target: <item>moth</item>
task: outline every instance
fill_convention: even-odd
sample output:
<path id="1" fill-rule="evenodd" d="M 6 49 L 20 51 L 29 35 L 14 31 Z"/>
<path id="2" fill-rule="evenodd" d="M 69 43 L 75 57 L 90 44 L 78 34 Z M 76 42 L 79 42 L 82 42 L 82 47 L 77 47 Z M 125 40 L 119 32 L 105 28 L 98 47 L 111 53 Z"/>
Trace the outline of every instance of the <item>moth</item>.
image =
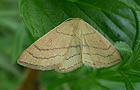
<path id="1" fill-rule="evenodd" d="M 18 64 L 34 69 L 43 70 L 47 70 L 54 69 L 58 71 L 59 72 L 68 72 L 73 70 L 79 67 L 83 64 L 87 66 L 99 68 L 103 67 L 107 67 L 115 64 L 122 60 L 119 53 L 108 40 L 90 25 L 86 22 L 81 19 L 77 18 L 73 18 L 73 19 L 65 21 L 61 24 L 53 29 L 43 36 L 36 41 L 23 52 L 19 58 L 17 62 Z"/>

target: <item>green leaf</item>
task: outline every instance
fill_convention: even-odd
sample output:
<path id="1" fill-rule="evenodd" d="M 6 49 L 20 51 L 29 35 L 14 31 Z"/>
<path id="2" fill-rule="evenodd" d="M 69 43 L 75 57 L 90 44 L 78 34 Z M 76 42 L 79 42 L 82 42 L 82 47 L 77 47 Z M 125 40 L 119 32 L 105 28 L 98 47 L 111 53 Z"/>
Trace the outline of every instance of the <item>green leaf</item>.
<path id="1" fill-rule="evenodd" d="M 62 85 L 62 84 L 67 82 L 71 80 L 73 80 L 77 78 L 76 76 L 69 76 L 65 77 L 55 80 L 51 83 L 49 84 L 47 89 L 50 90 L 56 90 L 54 89 L 60 85 Z"/>
<path id="2" fill-rule="evenodd" d="M 20 0 L 20 15 L 23 19 L 25 23 L 25 24 L 30 31 L 34 37 L 36 39 L 37 39 L 52 29 L 56 26 L 63 22 L 65 20 L 69 18 L 80 18 L 86 21 L 99 31 L 102 34 L 113 43 L 113 41 L 124 41 L 130 46 L 132 46 L 135 34 L 135 25 L 134 27 L 135 19 L 133 13 L 129 8 L 120 9 L 120 8 L 113 10 L 107 10 L 97 9 L 100 8 L 106 8 L 104 4 L 109 2 L 105 1 L 104 0 L 103 5 L 101 5 L 101 2 L 96 0 L 96 6 L 98 7 L 94 7 L 94 2 L 89 2 L 81 1 L 82 3 L 79 3 L 80 1 L 74 2 L 67 1 L 63 0 L 52 0 L 54 1 L 46 0 L 40 0 L 42 1 L 34 0 Z M 121 4 L 115 0 L 110 0 L 109 5 L 119 5 Z M 116 1 L 116 3 L 114 4 L 113 3 Z"/>
<path id="3" fill-rule="evenodd" d="M 135 76 L 140 77 L 140 72 L 138 71 L 125 71 L 124 73 Z"/>
<path id="4" fill-rule="evenodd" d="M 138 47 L 137 51 L 136 51 L 131 59 L 127 64 L 130 66 L 134 66 L 135 65 L 139 63 L 140 52 L 140 47 Z M 137 62 L 138 62 L 138 63 L 137 63 Z"/>
<path id="5" fill-rule="evenodd" d="M 134 90 L 134 88 L 131 82 L 127 76 L 126 76 L 124 72 L 121 71 L 121 74 L 124 80 L 126 88 L 126 90 Z"/>
<path id="6" fill-rule="evenodd" d="M 16 62 L 18 58 L 21 53 L 22 50 L 23 52 L 23 45 L 25 44 L 23 44 L 25 41 L 25 37 L 28 37 L 26 36 L 25 27 L 24 28 L 23 24 L 19 24 L 19 26 L 16 30 L 15 34 L 12 41 L 12 51 L 11 56 L 12 54 L 11 58 L 12 56 L 12 62 L 16 63 L 14 62 Z M 27 39 L 26 41 L 28 41 Z"/>
<path id="7" fill-rule="evenodd" d="M 66 1 L 76 2 L 79 0 L 68 0 Z"/>
<path id="8" fill-rule="evenodd" d="M 13 75 L 11 79 L 11 74 L 9 74 L 4 71 L 0 70 L 0 79 L 2 82 L 0 85 L 0 90 L 15 90 L 15 89 L 17 86 L 18 79 L 17 76 L 13 77 Z"/>
<path id="9" fill-rule="evenodd" d="M 11 10 L 1 10 L 0 13 L 0 17 L 9 15 L 10 16 L 18 15 L 19 13 L 17 10 L 13 9 Z"/>
<path id="10" fill-rule="evenodd" d="M 132 51 L 128 44 L 127 44 L 123 42 L 116 42 L 114 45 L 114 47 L 118 50 L 122 52 L 124 52 L 128 54 L 132 54 Z"/>
<path id="11" fill-rule="evenodd" d="M 140 25 L 139 27 L 140 24 L 139 19 L 140 21 L 139 14 L 137 11 L 132 10 L 134 14 L 136 25 L 136 31 L 135 38 L 133 42 L 132 48 L 133 52 L 136 52 L 138 48 L 140 45 L 137 40 L 139 40 L 140 34 L 140 27 L 139 29 Z"/>
<path id="12" fill-rule="evenodd" d="M 14 76 L 19 76 L 20 74 L 19 70 L 12 64 L 11 64 L 9 59 L 3 54 L 0 52 L 0 69 L 1 67 L 3 71 L 4 70 L 10 73 L 11 74 L 16 75 Z"/>
<path id="13" fill-rule="evenodd" d="M 107 0 L 103 2 L 102 0 L 68 0 L 66 1 L 76 2 L 81 4 L 86 5 L 90 7 L 91 7 L 101 10 L 112 10 L 119 9 L 128 8 L 127 5 L 122 3 L 117 0 Z"/>
<path id="14" fill-rule="evenodd" d="M 140 11 L 140 1 L 138 0 L 117 0 L 125 4 L 129 7 L 134 9 L 135 10 L 136 10 Z"/>
<path id="15" fill-rule="evenodd" d="M 11 28 L 9 29 L 12 30 L 12 31 L 16 29 L 19 24 L 15 19 L 12 19 L 8 17 L 0 17 L 0 25 L 1 25 L 7 28 Z"/>
<path id="16" fill-rule="evenodd" d="M 103 85 L 97 81 L 95 80 L 94 82 L 99 86 L 103 89 L 101 90 L 111 90 L 109 88 Z"/>

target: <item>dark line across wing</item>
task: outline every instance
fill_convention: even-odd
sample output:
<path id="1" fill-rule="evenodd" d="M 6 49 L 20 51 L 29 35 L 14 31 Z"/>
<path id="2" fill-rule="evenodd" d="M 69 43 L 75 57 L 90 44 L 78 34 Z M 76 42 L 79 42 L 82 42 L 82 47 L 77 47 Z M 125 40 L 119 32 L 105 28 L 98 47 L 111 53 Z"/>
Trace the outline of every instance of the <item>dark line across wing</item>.
<path id="1" fill-rule="evenodd" d="M 80 45 L 72 46 L 64 47 L 56 48 L 46 49 L 42 49 L 38 47 L 38 46 L 34 44 L 34 48 L 35 46 L 38 50 L 43 51 L 54 50 L 58 49 L 62 49 L 75 48 L 80 47 Z M 81 45 L 84 47 L 89 47 L 97 49 L 105 50 L 109 50 L 111 46 L 110 44 L 109 47 L 105 48 L 101 48 L 93 46 L 85 45 Z"/>
<path id="2" fill-rule="evenodd" d="M 48 57 L 38 57 L 34 55 L 32 55 L 34 54 L 26 50 L 26 52 L 27 52 L 33 57 L 37 59 L 49 59 L 54 58 L 60 56 L 65 56 L 66 54 L 61 55 L 57 55 Z M 80 55 L 80 53 L 76 54 L 72 55 L 74 56 L 70 56 L 65 60 L 69 60 L 69 59 L 74 57 L 78 55 Z"/>
<path id="3" fill-rule="evenodd" d="M 84 53 L 82 54 L 91 55 L 97 55 L 105 58 L 108 57 L 113 56 L 114 52 L 115 54 L 115 49 L 111 54 L 109 54 L 106 56 L 100 54 L 92 53 Z"/>
<path id="4" fill-rule="evenodd" d="M 60 34 L 71 36 L 75 36 L 72 34 L 65 33 L 61 32 L 58 32 L 57 28 L 56 31 L 56 32 Z"/>
<path id="5" fill-rule="evenodd" d="M 32 55 L 34 54 L 26 50 L 26 52 L 27 52 L 33 57 L 37 59 L 49 59 L 54 58 L 60 56 L 65 56 L 66 54 L 61 55 L 57 55 L 48 57 L 38 57 L 34 55 Z"/>
<path id="6" fill-rule="evenodd" d="M 82 64 L 81 60 L 80 62 L 76 63 L 72 66 L 65 68 L 59 68 L 59 65 L 57 68 L 60 70 L 64 70 L 72 68 L 77 65 Z"/>
<path id="7" fill-rule="evenodd" d="M 120 61 L 122 59 L 118 59 L 116 60 L 115 60 L 111 62 L 105 63 L 97 61 L 100 63 L 105 64 L 110 64 Z M 87 63 L 95 65 L 99 65 L 92 62 L 84 61 Z"/>
<path id="8" fill-rule="evenodd" d="M 111 62 L 106 63 L 98 61 L 95 62 L 97 62 L 105 64 L 109 64 L 114 63 L 121 60 L 122 59 L 119 59 L 115 60 Z"/>
<path id="9" fill-rule="evenodd" d="M 60 34 L 71 36 L 75 36 L 75 35 L 67 33 L 61 32 L 59 32 L 56 28 L 56 32 Z M 95 34 L 97 32 L 95 31 L 91 33 L 82 34 L 84 35 L 88 35 Z"/>
<path id="10" fill-rule="evenodd" d="M 43 51 L 54 50 L 58 49 L 62 49 L 75 48 L 80 47 L 80 45 L 72 46 L 64 47 L 56 48 L 46 49 L 42 49 L 40 48 L 36 45 L 34 45 L 38 50 Z"/>
<path id="11" fill-rule="evenodd" d="M 47 66 L 35 64 L 24 62 L 26 61 L 19 61 L 19 62 L 30 65 L 36 66 L 39 67 L 37 66 L 42 67 L 48 67 L 57 66 L 61 63 L 50 65 Z"/>
<path id="12" fill-rule="evenodd" d="M 67 58 L 66 60 L 70 60 L 69 59 L 74 57 L 78 55 L 80 55 L 80 53 L 76 54 L 74 54 L 74 55 Z"/>
<path id="13" fill-rule="evenodd" d="M 105 50 L 109 50 L 111 46 L 110 44 L 107 48 L 102 48 L 93 46 L 85 45 L 82 44 L 82 46 L 89 47 L 97 49 Z"/>

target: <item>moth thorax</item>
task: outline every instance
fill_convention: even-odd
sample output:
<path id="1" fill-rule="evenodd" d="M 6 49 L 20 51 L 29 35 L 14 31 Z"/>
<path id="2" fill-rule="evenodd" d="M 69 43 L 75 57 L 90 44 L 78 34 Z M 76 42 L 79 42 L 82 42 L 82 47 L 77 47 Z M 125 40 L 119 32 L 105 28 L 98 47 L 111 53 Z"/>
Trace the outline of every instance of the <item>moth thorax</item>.
<path id="1" fill-rule="evenodd" d="M 74 22 L 73 25 L 73 33 L 76 34 L 74 35 L 78 37 L 81 36 L 81 29 L 79 23 L 80 22 Z"/>

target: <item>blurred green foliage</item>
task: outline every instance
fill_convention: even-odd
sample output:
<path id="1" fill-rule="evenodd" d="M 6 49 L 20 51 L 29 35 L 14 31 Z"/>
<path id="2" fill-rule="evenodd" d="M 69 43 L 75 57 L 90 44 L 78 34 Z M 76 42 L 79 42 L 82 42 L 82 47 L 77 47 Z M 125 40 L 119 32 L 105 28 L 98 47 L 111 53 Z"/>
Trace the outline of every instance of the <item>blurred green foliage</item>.
<path id="1" fill-rule="evenodd" d="M 21 72 L 16 64 L 16 59 L 17 59 L 19 54 L 22 52 L 23 48 L 23 43 L 22 46 L 20 44 L 20 51 L 16 50 L 15 45 L 15 44 L 19 44 L 20 41 L 17 41 L 18 38 L 22 38 L 20 37 L 20 33 L 18 34 L 16 33 L 20 31 L 25 32 L 25 27 L 23 23 L 22 24 L 20 17 L 19 19 L 18 4 L 17 0 L 12 0 L 14 1 L 8 0 L 0 0 L 0 90 L 14 90 L 20 79 L 19 79 L 21 76 Z M 24 36 L 25 38 L 25 35 Z"/>
<path id="2" fill-rule="evenodd" d="M 138 0 L 20 0 L 18 3 L 18 0 L 1 0 L 0 3 L 0 90 L 13 90 L 17 87 L 21 80 L 24 72 L 24 68 L 16 64 L 16 61 L 21 53 L 32 43 L 40 37 L 61 23 L 68 18 L 81 18 L 87 22 L 99 31 L 103 35 L 109 40 L 113 43 L 119 41 L 125 42 L 125 44 L 119 43 L 116 47 L 120 48 L 121 55 L 123 60 L 118 64 L 111 67 L 101 68 L 94 68 L 83 66 L 71 72 L 65 73 L 59 73 L 53 70 L 47 71 L 42 72 L 38 79 L 38 81 L 42 88 L 50 90 L 78 90 L 76 89 L 85 90 L 126 90 L 124 89 L 131 90 L 140 90 L 140 59 L 140 33 L 140 1 Z M 129 52 L 127 53 L 121 52 L 125 50 Z M 122 50 L 121 46 L 122 44 L 124 48 Z M 133 54 L 130 54 L 132 49 Z M 20 13 L 21 19 L 19 16 Z M 26 26 L 25 28 L 24 23 Z"/>

